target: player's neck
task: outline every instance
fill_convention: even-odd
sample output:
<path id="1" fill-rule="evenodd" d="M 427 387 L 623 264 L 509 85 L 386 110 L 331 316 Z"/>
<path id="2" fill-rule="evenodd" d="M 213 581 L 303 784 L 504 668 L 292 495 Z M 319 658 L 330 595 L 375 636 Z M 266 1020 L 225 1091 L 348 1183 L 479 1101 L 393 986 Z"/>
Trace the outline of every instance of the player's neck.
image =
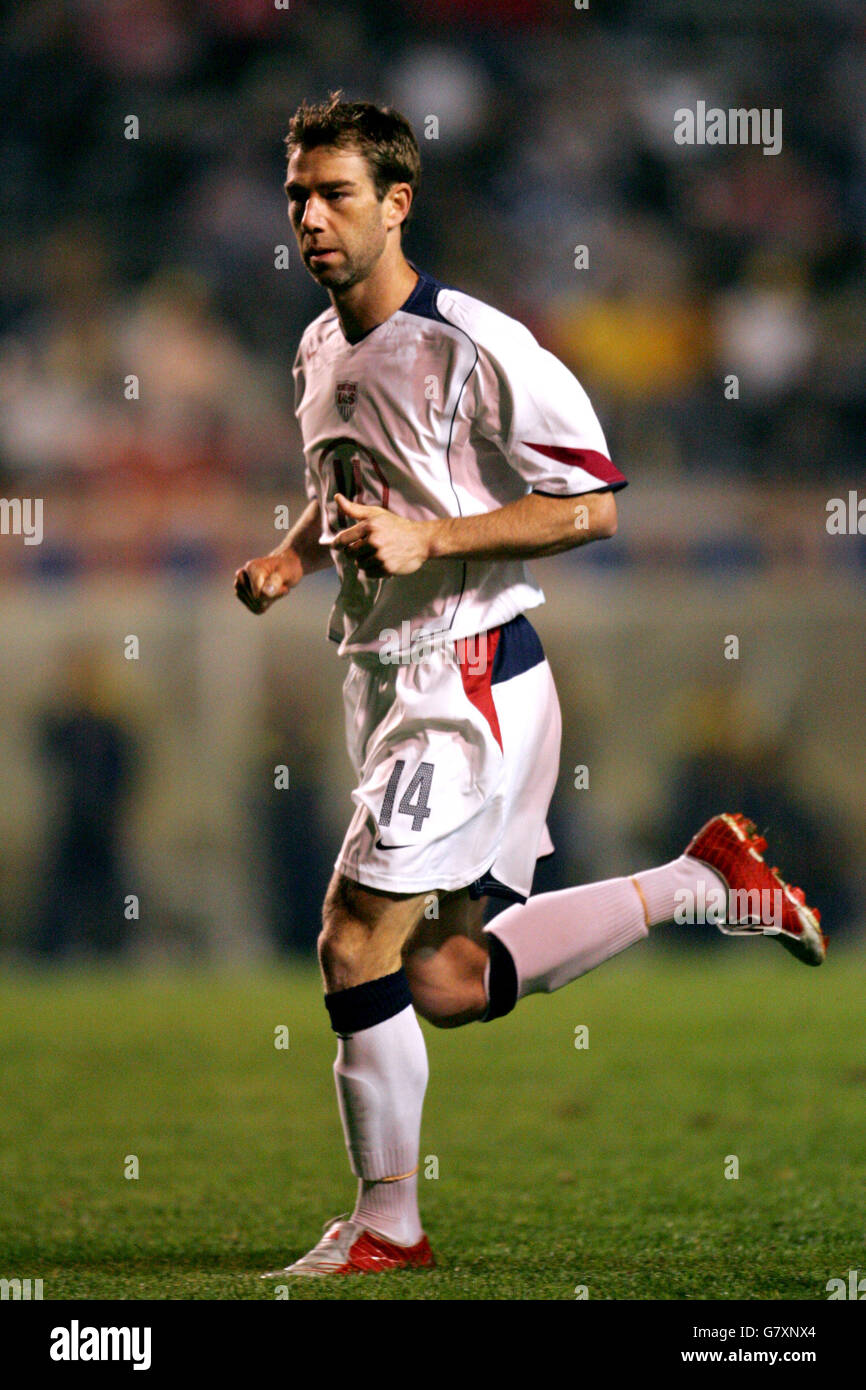
<path id="1" fill-rule="evenodd" d="M 386 262 L 384 256 L 368 277 L 341 294 L 331 290 L 331 297 L 346 337 L 350 343 L 355 342 L 394 314 L 408 298 L 420 277 L 399 250 L 395 260 Z"/>

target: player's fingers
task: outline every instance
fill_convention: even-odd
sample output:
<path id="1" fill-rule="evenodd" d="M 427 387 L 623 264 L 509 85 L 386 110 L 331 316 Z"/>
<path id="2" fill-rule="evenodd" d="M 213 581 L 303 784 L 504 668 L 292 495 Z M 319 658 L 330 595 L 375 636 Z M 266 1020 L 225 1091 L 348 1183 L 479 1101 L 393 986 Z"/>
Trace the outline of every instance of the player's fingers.
<path id="1" fill-rule="evenodd" d="M 271 567 L 266 562 L 250 562 L 244 567 L 247 578 L 247 586 L 251 595 L 255 598 L 259 598 L 272 573 Z"/>
<path id="2" fill-rule="evenodd" d="M 245 589 L 239 588 L 237 591 L 237 596 L 244 605 L 252 612 L 258 615 L 262 610 L 262 603 Z"/>
<path id="3" fill-rule="evenodd" d="M 261 589 L 261 596 L 268 599 L 272 599 L 281 595 L 285 590 L 284 582 L 282 576 L 277 573 L 271 573 L 265 580 Z"/>
<path id="4" fill-rule="evenodd" d="M 354 562 L 361 568 L 369 572 L 370 566 L 380 563 L 380 559 L 377 549 L 368 543 L 361 542 L 347 548 L 346 553 L 347 557 Z"/>
<path id="5" fill-rule="evenodd" d="M 331 543 L 332 546 L 344 549 L 353 544 L 364 539 L 367 533 L 366 523 L 361 522 L 342 531 L 338 532 Z"/>
<path id="6" fill-rule="evenodd" d="M 340 509 L 345 515 L 359 519 L 367 516 L 377 509 L 376 508 L 347 499 L 344 495 L 339 492 L 335 494 L 335 499 Z"/>
<path id="7" fill-rule="evenodd" d="M 254 613 L 262 613 L 276 595 L 267 591 L 268 582 L 272 578 L 266 566 L 250 562 L 235 573 L 235 595 Z M 278 574 L 272 577 L 277 581 L 277 593 L 282 590 L 282 579 Z"/>
<path id="8" fill-rule="evenodd" d="M 234 587 L 236 595 L 242 601 L 246 602 L 252 598 L 252 590 L 250 586 L 248 576 L 244 570 L 239 570 L 235 576 Z"/>

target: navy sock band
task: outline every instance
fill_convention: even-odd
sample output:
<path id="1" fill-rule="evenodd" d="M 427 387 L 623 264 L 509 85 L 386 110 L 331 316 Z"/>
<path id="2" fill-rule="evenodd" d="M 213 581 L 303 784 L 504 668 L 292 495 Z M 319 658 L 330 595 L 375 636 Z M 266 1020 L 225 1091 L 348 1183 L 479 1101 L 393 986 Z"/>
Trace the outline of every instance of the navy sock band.
<path id="1" fill-rule="evenodd" d="M 500 939 L 492 931 L 488 932 L 489 942 L 488 1007 L 481 1021 L 487 1022 L 506 1015 L 512 1011 L 516 1005 L 518 993 L 518 981 L 516 969 L 512 956 Z"/>
<path id="2" fill-rule="evenodd" d="M 325 1003 L 330 1016 L 331 1026 L 336 1034 L 347 1035 L 368 1029 L 400 1013 L 413 1002 L 405 972 L 402 968 L 394 973 L 369 982 L 325 995 Z"/>

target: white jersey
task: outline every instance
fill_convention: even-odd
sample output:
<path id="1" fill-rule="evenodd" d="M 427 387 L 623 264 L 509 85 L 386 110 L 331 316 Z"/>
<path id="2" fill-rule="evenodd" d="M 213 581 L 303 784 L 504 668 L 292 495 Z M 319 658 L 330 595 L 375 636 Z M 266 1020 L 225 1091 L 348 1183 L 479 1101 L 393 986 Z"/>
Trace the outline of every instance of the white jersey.
<path id="1" fill-rule="evenodd" d="M 353 522 L 338 512 L 335 493 L 420 521 L 492 512 L 532 491 L 563 497 L 625 486 L 626 480 L 610 461 L 604 435 L 586 394 L 571 372 L 518 322 L 478 300 L 423 275 L 401 309 L 354 344 L 347 341 L 333 306 L 311 323 L 303 335 L 294 367 L 297 414 L 304 444 L 307 496 L 319 502 L 323 523 L 321 539 L 326 544 Z M 411 575 L 369 578 L 345 551 L 333 551 L 342 585 L 329 622 L 329 636 L 340 644 L 339 655 L 401 652 L 485 632 L 544 602 L 544 594 L 521 560 L 435 558 Z"/>

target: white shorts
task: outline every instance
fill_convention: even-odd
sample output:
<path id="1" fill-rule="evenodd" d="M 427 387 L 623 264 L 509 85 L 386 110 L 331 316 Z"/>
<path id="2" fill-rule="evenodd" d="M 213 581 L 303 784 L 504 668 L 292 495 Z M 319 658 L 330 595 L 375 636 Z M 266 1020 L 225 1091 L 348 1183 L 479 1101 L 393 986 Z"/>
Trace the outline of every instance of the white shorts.
<path id="1" fill-rule="evenodd" d="M 334 868 L 365 886 L 398 893 L 449 891 L 469 886 L 473 897 L 487 893 L 523 902 L 529 895 L 537 859 L 554 852 L 545 820 L 559 771 L 561 716 L 552 674 L 535 631 L 522 615 L 476 638 L 445 645 L 423 659 L 400 665 L 382 664 L 377 656 L 351 659 L 343 687 L 348 748 L 359 782 L 352 795 L 356 808 Z"/>

